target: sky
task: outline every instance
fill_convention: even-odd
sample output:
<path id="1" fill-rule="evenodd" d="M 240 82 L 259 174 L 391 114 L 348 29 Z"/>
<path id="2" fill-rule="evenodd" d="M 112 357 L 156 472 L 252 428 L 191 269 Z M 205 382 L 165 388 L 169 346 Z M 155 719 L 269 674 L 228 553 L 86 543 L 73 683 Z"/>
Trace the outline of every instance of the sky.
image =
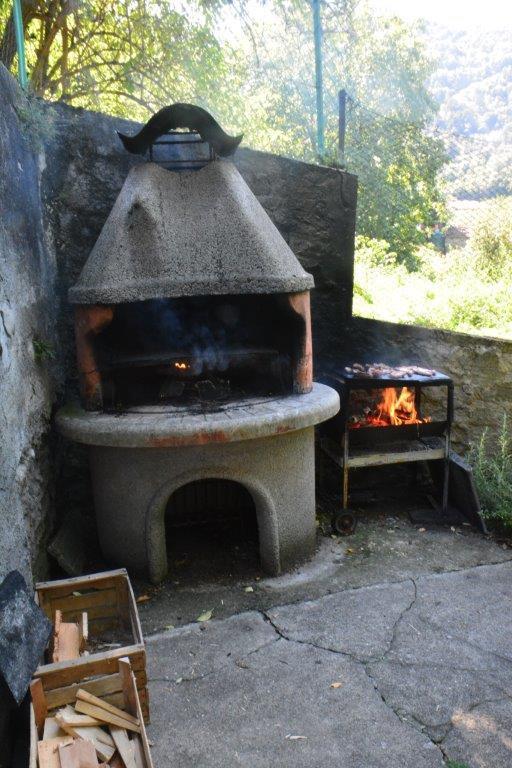
<path id="1" fill-rule="evenodd" d="M 453 27 L 459 29 L 469 28 L 494 29 L 512 28 L 512 0 L 447 0 L 369 0 L 376 10 L 385 13 L 392 13 L 407 19 L 424 18 L 432 22 L 438 22 L 443 26 Z"/>

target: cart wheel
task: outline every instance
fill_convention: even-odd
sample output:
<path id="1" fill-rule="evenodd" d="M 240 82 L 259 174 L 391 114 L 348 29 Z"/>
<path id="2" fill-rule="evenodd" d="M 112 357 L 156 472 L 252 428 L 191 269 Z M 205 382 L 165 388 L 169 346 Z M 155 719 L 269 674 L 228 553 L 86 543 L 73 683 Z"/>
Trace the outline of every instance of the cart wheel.
<path id="1" fill-rule="evenodd" d="M 345 536 L 353 534 L 355 530 L 357 522 L 355 514 L 346 509 L 335 513 L 332 521 L 332 525 L 334 532 L 340 535 Z"/>

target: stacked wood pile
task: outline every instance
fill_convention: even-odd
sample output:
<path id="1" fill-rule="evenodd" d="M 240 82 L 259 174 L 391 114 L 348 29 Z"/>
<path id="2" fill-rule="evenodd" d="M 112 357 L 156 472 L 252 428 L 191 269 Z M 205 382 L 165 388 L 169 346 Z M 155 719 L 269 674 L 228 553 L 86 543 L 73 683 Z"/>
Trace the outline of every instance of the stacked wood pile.
<path id="1" fill-rule="evenodd" d="M 54 625 L 53 635 L 46 653 L 46 662 L 37 668 L 31 686 L 33 720 L 34 724 L 31 739 L 31 768 L 153 768 L 144 726 L 149 720 L 145 649 L 134 595 L 126 570 L 119 570 L 39 584 L 36 588 L 36 600 Z"/>
<path id="2" fill-rule="evenodd" d="M 128 658 L 119 659 L 119 672 L 122 682 L 124 707 L 116 707 L 103 698 L 90 693 L 86 688 L 78 688 L 73 706 L 69 704 L 50 712 L 41 679 L 34 680 L 31 686 L 32 706 L 35 726 L 31 746 L 31 765 L 38 764 L 39 768 L 113 768 L 153 768 L 134 676 Z"/>
<path id="3" fill-rule="evenodd" d="M 84 680 L 97 680 L 101 690 L 102 677 L 110 676 L 110 690 L 106 694 L 110 703 L 116 706 L 122 705 L 122 694 L 120 684 L 112 674 L 117 672 L 119 658 L 128 656 L 136 679 L 140 703 L 145 721 L 149 722 L 149 703 L 147 685 L 145 648 L 135 599 L 128 575 L 125 569 L 36 584 L 36 600 L 54 626 L 54 636 L 46 657 L 46 663 L 36 669 L 35 677 L 40 678 L 51 708 L 68 704 L 73 704 L 77 690 Z M 93 684 L 91 692 L 99 695 Z"/>

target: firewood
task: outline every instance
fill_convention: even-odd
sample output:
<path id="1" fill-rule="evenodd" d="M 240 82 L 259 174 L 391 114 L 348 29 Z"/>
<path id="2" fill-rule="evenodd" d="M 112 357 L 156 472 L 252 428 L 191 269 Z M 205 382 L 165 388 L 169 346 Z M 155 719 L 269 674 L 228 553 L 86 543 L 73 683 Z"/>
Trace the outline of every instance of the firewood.
<path id="1" fill-rule="evenodd" d="M 80 657 L 80 631 L 77 623 L 68 623 L 62 621 L 62 613 L 58 609 L 55 614 L 55 624 L 53 642 L 53 647 L 52 662 L 58 662 L 71 660 Z"/>
<path id="2" fill-rule="evenodd" d="M 76 711 L 89 715 L 105 723 L 119 726 L 126 729 L 140 733 L 140 726 L 133 723 L 103 708 L 78 699 L 75 705 Z"/>
<path id="3" fill-rule="evenodd" d="M 42 682 L 40 678 L 35 678 L 30 684 L 30 689 L 36 726 L 39 735 L 43 734 L 44 725 L 48 710 Z"/>
<path id="4" fill-rule="evenodd" d="M 61 745 L 58 747 L 61 768 L 97 768 L 98 763 L 94 746 L 92 742 L 81 739 L 76 739 L 71 744 Z"/>
<path id="5" fill-rule="evenodd" d="M 43 740 L 54 738 L 60 736 L 64 736 L 65 732 L 61 728 L 58 722 L 55 717 L 47 717 L 44 723 Z"/>
<path id="6" fill-rule="evenodd" d="M 60 744 L 70 743 L 74 740 L 68 736 L 64 736 L 62 737 L 57 737 L 45 740 L 39 741 L 37 745 L 38 753 L 38 764 L 39 768 L 61 768 L 58 750 Z"/>
<path id="7" fill-rule="evenodd" d="M 136 768 L 145 768 L 145 760 L 144 753 L 141 740 L 139 736 L 135 735 L 131 741 Z"/>
<path id="8" fill-rule="evenodd" d="M 58 723 L 66 724 L 71 727 L 99 727 L 103 724 L 101 721 L 88 715 L 78 714 L 73 708 L 68 706 L 60 710 L 56 713 L 56 719 Z"/>
<path id="9" fill-rule="evenodd" d="M 126 768 L 137 768 L 132 743 L 129 738 L 126 729 L 110 725 L 110 732 L 119 753 L 124 763 Z"/>
<path id="10" fill-rule="evenodd" d="M 82 701 L 94 706 L 99 707 L 110 713 L 130 722 L 134 725 L 139 726 L 139 719 L 124 710 L 120 709 L 100 698 L 95 696 L 84 689 L 78 689 L 76 696 L 77 700 Z"/>
<path id="11" fill-rule="evenodd" d="M 79 650 L 81 655 L 87 654 L 87 647 L 89 636 L 88 620 L 88 616 L 87 612 L 82 612 L 80 621 L 79 626 Z"/>
<path id="12" fill-rule="evenodd" d="M 91 741 L 94 745 L 97 754 L 100 759 L 107 762 L 111 759 L 115 751 L 115 745 L 111 735 L 98 726 L 93 726 L 83 727 L 70 725 L 58 715 L 55 716 L 57 720 L 63 729 L 70 735 Z M 63 709 L 69 717 L 76 715 L 74 709 L 69 705 Z"/>

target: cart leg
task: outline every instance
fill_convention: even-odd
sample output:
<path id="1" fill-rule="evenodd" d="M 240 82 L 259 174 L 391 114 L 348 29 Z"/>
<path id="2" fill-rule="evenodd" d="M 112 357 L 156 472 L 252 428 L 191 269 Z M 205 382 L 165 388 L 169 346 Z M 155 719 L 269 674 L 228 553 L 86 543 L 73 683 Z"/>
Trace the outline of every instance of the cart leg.
<path id="1" fill-rule="evenodd" d="M 348 507 L 348 487 L 349 483 L 348 452 L 348 436 L 345 430 L 345 434 L 343 440 L 343 471 L 342 507 L 345 511 Z"/>
<path id="2" fill-rule="evenodd" d="M 447 516 L 448 510 L 448 503 L 449 481 L 449 459 L 445 459 L 444 464 L 444 479 L 443 486 L 442 509 L 443 516 Z"/>

